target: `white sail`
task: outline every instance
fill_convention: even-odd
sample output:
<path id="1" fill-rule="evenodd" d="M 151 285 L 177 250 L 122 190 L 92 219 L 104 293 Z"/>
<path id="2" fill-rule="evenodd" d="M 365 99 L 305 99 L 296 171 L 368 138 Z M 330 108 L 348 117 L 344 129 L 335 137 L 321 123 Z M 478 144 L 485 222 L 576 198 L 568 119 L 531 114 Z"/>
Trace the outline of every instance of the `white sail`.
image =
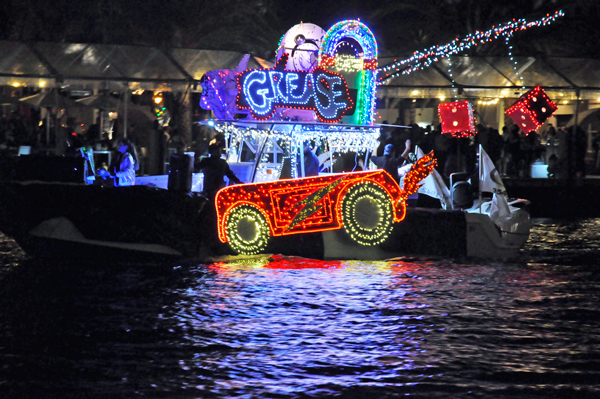
<path id="1" fill-rule="evenodd" d="M 488 192 L 506 195 L 506 190 L 499 173 L 488 155 L 480 145 L 480 163 L 481 163 L 479 180 L 480 186 L 479 187 L 480 192 Z"/>
<path id="2" fill-rule="evenodd" d="M 422 184 L 418 191 L 419 194 L 424 194 L 440 200 L 443 209 L 451 209 L 451 197 L 449 189 L 446 186 L 440 174 L 435 168 L 431 174 L 426 177 L 421 183 Z M 416 147 L 415 151 L 417 159 L 421 159 L 424 155 L 423 151 L 418 147 Z"/>
<path id="3" fill-rule="evenodd" d="M 499 194 L 494 193 L 491 203 L 489 216 L 492 221 L 499 226 L 502 226 L 511 216 L 511 212 L 505 195 Z"/>

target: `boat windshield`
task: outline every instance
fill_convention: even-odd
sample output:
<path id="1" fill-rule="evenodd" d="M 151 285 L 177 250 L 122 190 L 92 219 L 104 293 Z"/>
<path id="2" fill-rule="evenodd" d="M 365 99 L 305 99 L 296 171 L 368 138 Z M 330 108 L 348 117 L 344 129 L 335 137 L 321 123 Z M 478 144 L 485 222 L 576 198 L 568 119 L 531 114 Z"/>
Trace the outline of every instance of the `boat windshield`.
<path id="1" fill-rule="evenodd" d="M 247 123 L 222 123 L 215 125 L 215 129 L 225 135 L 227 160 L 234 173 L 244 182 L 266 182 L 289 178 L 297 178 L 309 176 L 348 172 L 363 170 L 364 165 L 370 166 L 369 158 L 378 145 L 379 128 L 372 126 L 357 126 L 302 123 L 271 123 L 267 124 Z"/>

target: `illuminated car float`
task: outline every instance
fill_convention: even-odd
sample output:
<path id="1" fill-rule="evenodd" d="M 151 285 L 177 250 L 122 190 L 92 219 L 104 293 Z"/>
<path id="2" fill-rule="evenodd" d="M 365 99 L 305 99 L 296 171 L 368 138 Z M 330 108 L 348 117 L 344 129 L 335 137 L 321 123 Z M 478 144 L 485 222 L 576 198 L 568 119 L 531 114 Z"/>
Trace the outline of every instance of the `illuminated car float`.
<path id="1" fill-rule="evenodd" d="M 393 223 L 402 221 L 406 213 L 406 200 L 409 195 L 417 191 L 419 182 L 431 172 L 436 163 L 432 152 L 418 161 L 405 176 L 403 189 L 386 171 L 379 170 L 333 174 L 323 176 L 281 180 L 269 182 L 236 185 L 223 188 L 216 194 L 215 203 L 218 221 L 218 236 L 222 243 L 228 242 L 234 251 L 240 254 L 255 254 L 263 252 L 267 247 L 270 237 L 340 229 L 344 229 L 353 241 L 364 246 L 376 245 L 385 241 L 391 232 Z"/>

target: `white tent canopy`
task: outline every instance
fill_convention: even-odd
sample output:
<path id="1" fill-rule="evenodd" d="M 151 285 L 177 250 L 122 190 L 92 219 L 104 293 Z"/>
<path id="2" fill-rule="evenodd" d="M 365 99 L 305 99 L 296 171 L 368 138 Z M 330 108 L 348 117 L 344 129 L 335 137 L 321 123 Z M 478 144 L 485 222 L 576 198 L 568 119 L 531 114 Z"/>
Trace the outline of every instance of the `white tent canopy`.
<path id="1" fill-rule="evenodd" d="M 228 69 L 235 68 L 244 54 L 232 51 L 185 49 L 160 49 L 155 47 L 141 46 L 70 43 L 52 43 L 42 42 L 30 43 L 6 41 L 0 41 L 0 85 L 46 87 L 67 86 L 73 89 L 121 90 L 124 85 L 134 89 L 183 91 L 190 85 L 196 84 L 207 71 L 218 69 Z M 249 68 L 269 67 L 271 64 L 264 60 L 252 56 L 249 61 Z"/>

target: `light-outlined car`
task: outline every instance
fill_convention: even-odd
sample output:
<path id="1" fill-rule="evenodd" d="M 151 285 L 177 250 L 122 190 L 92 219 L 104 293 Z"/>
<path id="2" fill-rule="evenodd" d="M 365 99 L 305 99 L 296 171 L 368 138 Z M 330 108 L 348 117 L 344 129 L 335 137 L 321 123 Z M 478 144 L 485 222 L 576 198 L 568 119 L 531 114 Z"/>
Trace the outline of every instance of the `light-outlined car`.
<path id="1" fill-rule="evenodd" d="M 384 170 L 374 170 L 292 179 L 286 179 L 269 182 L 234 185 L 220 189 L 215 198 L 219 240 L 224 243 L 228 242 L 234 251 L 241 254 L 256 254 L 264 251 L 271 236 L 278 236 L 332 230 L 344 228 L 353 240 L 362 245 L 376 245 L 385 241 L 392 229 L 393 223 L 401 221 L 405 218 L 407 197 L 418 189 L 418 183 L 431 172 L 435 164 L 432 153 L 416 162 L 404 178 L 404 189 Z"/>

